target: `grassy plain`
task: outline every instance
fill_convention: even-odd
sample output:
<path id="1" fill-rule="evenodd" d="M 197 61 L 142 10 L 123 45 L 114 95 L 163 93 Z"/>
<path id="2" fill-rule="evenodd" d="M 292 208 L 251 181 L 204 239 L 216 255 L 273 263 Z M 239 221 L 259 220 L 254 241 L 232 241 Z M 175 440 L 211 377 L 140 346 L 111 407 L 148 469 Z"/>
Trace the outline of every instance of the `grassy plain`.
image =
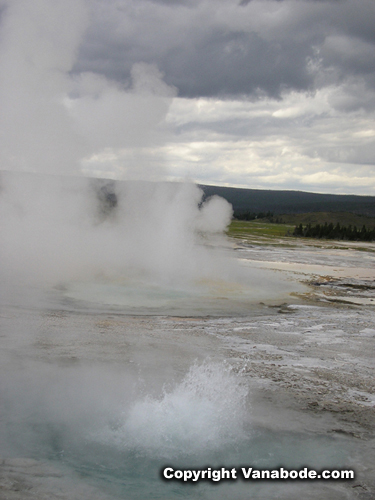
<path id="1" fill-rule="evenodd" d="M 302 243 L 314 246 L 320 246 L 333 245 L 338 248 L 344 248 L 354 247 L 358 250 L 370 252 L 374 252 L 375 248 L 372 243 L 368 245 L 361 242 L 354 242 L 330 240 L 310 238 L 302 238 L 294 237 L 293 233 L 295 226 L 301 223 L 305 225 L 310 222 L 312 225 L 332 222 L 335 223 L 340 222 L 341 225 L 357 225 L 357 228 L 361 228 L 364 223 L 368 227 L 372 227 L 375 222 L 375 218 L 370 217 L 358 216 L 354 214 L 331 214 L 341 218 L 338 220 L 333 218 L 325 220 L 326 213 L 310 213 L 308 214 L 283 215 L 279 216 L 283 223 L 272 223 L 265 219 L 259 219 L 251 221 L 233 220 L 232 221 L 227 231 L 227 235 L 233 238 L 252 245 L 265 245 L 294 247 L 298 246 Z M 363 224 L 358 224 L 359 219 Z M 365 245 L 363 248 L 359 245 Z M 287 219 L 289 223 L 285 223 Z"/>
<path id="2" fill-rule="evenodd" d="M 232 221 L 227 231 L 227 235 L 242 243 L 253 245 L 265 245 L 289 247 L 295 247 L 298 243 L 298 238 L 292 236 L 295 226 L 289 224 L 271 223 L 266 220 L 246 221 L 232 220 Z"/>
<path id="3" fill-rule="evenodd" d="M 278 237 L 291 236 L 294 230 L 295 226 L 301 223 L 304 225 L 309 224 L 314 225 L 318 224 L 333 223 L 335 226 L 338 222 L 342 226 L 356 226 L 359 230 L 364 224 L 368 228 L 375 228 L 375 217 L 371 217 L 345 212 L 310 212 L 312 213 L 294 214 L 285 214 L 276 216 L 282 223 L 273 223 L 266 219 L 258 219 L 250 221 L 236 220 L 232 220 L 228 230 L 228 235 L 237 238 L 254 236 L 273 237 Z"/>
<path id="4" fill-rule="evenodd" d="M 287 224 L 281 224 L 271 223 L 265 220 L 251 221 L 245 221 L 233 220 L 230 225 L 227 232 L 228 235 L 235 238 L 246 239 L 250 237 L 262 237 L 271 238 L 275 237 L 278 238 L 292 235 L 295 225 Z"/>

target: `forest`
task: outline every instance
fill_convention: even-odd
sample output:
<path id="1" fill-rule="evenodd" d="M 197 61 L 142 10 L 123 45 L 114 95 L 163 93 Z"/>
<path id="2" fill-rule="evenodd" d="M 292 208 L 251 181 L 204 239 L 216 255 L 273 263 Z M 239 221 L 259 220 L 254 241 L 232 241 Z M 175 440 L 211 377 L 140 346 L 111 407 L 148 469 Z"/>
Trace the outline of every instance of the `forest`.
<path id="1" fill-rule="evenodd" d="M 308 224 L 305 226 L 301 223 L 294 228 L 293 236 L 302 237 L 328 239 L 355 241 L 375 241 L 375 228 L 367 228 L 364 224 L 360 230 L 355 226 L 343 226 L 339 223 L 335 224 L 326 222 L 325 224 L 318 224 L 314 225 Z"/>

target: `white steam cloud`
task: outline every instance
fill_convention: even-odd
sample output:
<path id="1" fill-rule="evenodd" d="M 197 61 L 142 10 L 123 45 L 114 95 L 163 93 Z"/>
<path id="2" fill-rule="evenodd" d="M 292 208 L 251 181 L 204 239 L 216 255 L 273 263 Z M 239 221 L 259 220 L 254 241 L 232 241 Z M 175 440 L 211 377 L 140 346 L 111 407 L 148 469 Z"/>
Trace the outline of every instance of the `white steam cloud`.
<path id="1" fill-rule="evenodd" d="M 132 165 L 135 160 L 137 171 L 152 161 L 151 150 L 152 146 L 164 140 L 163 122 L 175 91 L 162 81 L 162 75 L 155 66 L 142 63 L 135 64 L 132 71 L 132 81 L 122 87 L 104 77 L 89 73 L 74 75 L 72 71 L 81 39 L 89 22 L 88 4 L 81 0 L 69 0 L 62 2 L 43 0 L 14 0 L 6 3 L 2 13 L 0 49 L 0 103 L 2 112 L 0 116 L 0 154 L 1 168 L 10 170 L 64 174 L 69 173 L 80 173 L 83 165 L 87 174 L 122 177 Z M 125 154 L 121 162 L 121 151 L 125 148 L 130 148 L 131 156 Z M 113 161 L 113 156 L 120 158 L 117 163 Z"/>
<path id="2" fill-rule="evenodd" d="M 105 191 L 109 183 L 81 178 L 63 178 L 55 176 L 17 175 L 2 172 L 3 186 L 0 195 L 2 275 L 10 279 L 15 276 L 22 280 L 51 286 L 61 281 L 78 280 L 103 277 L 113 280 L 132 278 L 174 283 L 186 283 L 215 274 L 219 267 L 220 256 L 202 243 L 201 231 L 214 233 L 223 229 L 230 222 L 231 210 L 226 201 L 216 197 L 199 207 L 203 191 L 193 184 L 132 182 L 118 183 L 113 191 Z M 219 223 L 213 216 L 212 208 L 220 215 Z M 102 192 L 105 200 L 99 199 Z"/>
<path id="3" fill-rule="evenodd" d="M 89 3 L 79 0 L 56 1 L 42 0 L 13 0 L 5 2 L 1 18 L 2 35 L 0 42 L 0 124 L 0 167 L 3 172 L 0 180 L 1 252 L 1 276 L 52 284 L 57 281 L 86 278 L 103 274 L 112 278 L 131 273 L 157 280 L 192 281 L 223 267 L 215 261 L 211 251 L 200 244 L 200 233 L 221 233 L 231 221 L 231 207 L 222 199 L 214 198 L 200 206 L 203 193 L 194 185 L 161 182 L 164 171 L 162 159 L 153 156 L 153 147 L 166 141 L 166 130 L 164 120 L 176 90 L 164 84 L 161 74 L 155 66 L 140 62 L 133 67 L 131 80 L 122 86 L 101 76 L 90 73 L 76 75 L 72 71 L 80 42 L 90 21 Z M 133 180 L 115 185 L 94 183 L 83 176 Z"/>
<path id="4" fill-rule="evenodd" d="M 87 23 L 87 15 L 83 2 L 71 0 L 64 2 L 50 2 L 42 0 L 16 0 L 6 3 L 2 13 L 0 55 L 0 102 L 2 111 L 0 119 L 0 127 L 2 131 L 0 155 L 2 169 L 59 173 L 76 171 L 79 158 L 88 153 L 84 140 L 75 130 L 71 119 L 65 108 L 63 100 L 70 88 L 71 82 L 68 76 L 74 62 L 76 50 Z"/>

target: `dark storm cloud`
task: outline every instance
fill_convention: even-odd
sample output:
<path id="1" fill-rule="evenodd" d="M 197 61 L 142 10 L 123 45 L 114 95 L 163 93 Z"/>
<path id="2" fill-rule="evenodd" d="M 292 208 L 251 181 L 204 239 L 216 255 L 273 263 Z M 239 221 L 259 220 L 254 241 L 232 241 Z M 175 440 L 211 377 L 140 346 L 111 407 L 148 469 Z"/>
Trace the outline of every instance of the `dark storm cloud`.
<path id="1" fill-rule="evenodd" d="M 196 3 L 196 1 L 194 2 L 191 0 L 148 0 L 148 1 L 156 4 L 160 4 L 167 5 L 167 6 L 174 5 L 178 6 L 181 5 L 187 5 Z"/>
<path id="2" fill-rule="evenodd" d="M 247 5 L 252 1 L 254 0 L 241 0 L 239 3 L 240 6 L 245 6 Z M 270 0 L 273 1 L 284 1 L 282 0 Z"/>
<path id="3" fill-rule="evenodd" d="M 198 95 L 203 96 L 240 94 L 247 95 L 260 91 L 272 96 L 278 96 L 282 87 L 288 87 L 298 89 L 304 89 L 309 87 L 310 79 L 305 66 L 305 58 L 313 54 L 309 47 L 305 53 L 287 41 L 280 43 L 268 43 L 255 33 L 228 33 L 223 30 L 216 30 L 196 41 L 194 52 L 183 50 L 179 53 L 172 53 L 165 60 L 162 68 L 166 74 L 166 80 L 177 87 L 182 95 L 193 97 Z M 183 65 L 179 62 L 184 61 Z"/>
<path id="4" fill-rule="evenodd" d="M 166 83 L 177 87 L 180 96 L 194 97 L 201 96 L 267 95 L 276 98 L 285 90 L 310 90 L 329 83 L 337 83 L 352 75 L 364 78 L 370 86 L 375 86 L 375 3 L 371 0 L 267 0 L 256 0 L 237 2 L 226 0 L 204 0 L 193 2 L 170 0 L 127 0 L 103 2 L 97 0 L 93 4 L 93 22 L 81 46 L 75 72 L 92 71 L 100 73 L 126 84 L 129 80 L 132 64 L 139 62 L 154 63 L 164 73 Z"/>
<path id="5" fill-rule="evenodd" d="M 0 27 L 3 19 L 3 17 L 6 11 L 6 6 L 5 4 L 3 5 L 0 1 Z"/>

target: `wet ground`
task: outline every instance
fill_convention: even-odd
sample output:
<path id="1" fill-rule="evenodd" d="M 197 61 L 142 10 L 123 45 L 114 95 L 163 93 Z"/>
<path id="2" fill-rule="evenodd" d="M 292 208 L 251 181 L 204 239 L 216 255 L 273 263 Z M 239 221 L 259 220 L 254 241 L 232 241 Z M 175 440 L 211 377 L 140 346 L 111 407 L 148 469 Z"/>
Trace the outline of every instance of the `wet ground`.
<path id="1" fill-rule="evenodd" d="M 170 304 L 170 291 L 152 302 L 147 315 L 124 305 L 124 298 L 102 304 L 103 287 L 94 297 L 73 284 L 49 291 L 53 300 L 45 302 L 33 301 L 27 291 L 4 303 L 1 312 L 1 440 L 0 499 L 106 498 L 289 498 L 324 499 L 371 499 L 375 496 L 374 467 L 375 386 L 374 382 L 375 302 L 375 245 L 332 245 L 300 242 L 292 248 L 286 239 L 273 246 L 236 241 L 236 254 L 244 268 L 254 271 L 253 290 L 262 289 L 262 275 L 271 289 L 273 279 L 279 292 L 268 301 L 260 294 L 245 295 L 222 288 L 216 297 L 202 291 L 200 314 L 192 314 L 183 298 L 166 313 L 165 300 Z M 353 468 L 357 473 L 354 481 L 300 482 L 250 484 L 239 481 L 214 485 L 206 483 L 193 487 L 162 481 L 159 476 L 160 467 L 168 463 L 190 467 L 245 465 L 262 468 L 279 466 L 324 468 Z M 211 302 L 232 303 L 223 314 L 209 312 Z M 279 294 L 283 282 L 289 285 Z"/>

